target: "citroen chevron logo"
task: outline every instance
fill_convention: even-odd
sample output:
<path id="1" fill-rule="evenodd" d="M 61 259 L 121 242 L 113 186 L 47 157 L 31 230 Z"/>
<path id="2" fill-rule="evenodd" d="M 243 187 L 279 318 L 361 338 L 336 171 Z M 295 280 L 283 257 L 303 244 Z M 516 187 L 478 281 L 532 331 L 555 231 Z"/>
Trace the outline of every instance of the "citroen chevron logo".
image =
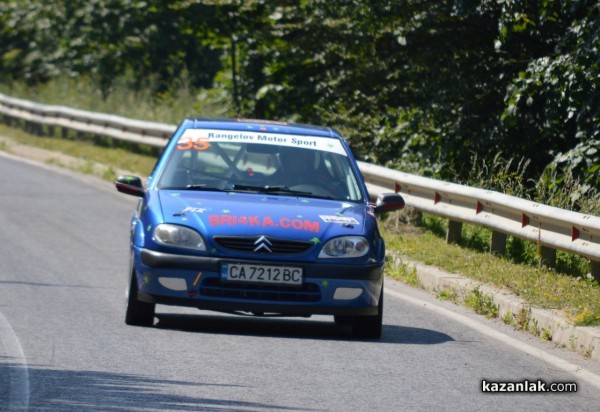
<path id="1" fill-rule="evenodd" d="M 258 238 L 254 243 L 255 247 L 254 252 L 259 252 L 263 250 L 270 253 L 273 253 L 270 247 L 272 246 L 271 242 L 267 239 L 267 237 L 263 235 Z"/>

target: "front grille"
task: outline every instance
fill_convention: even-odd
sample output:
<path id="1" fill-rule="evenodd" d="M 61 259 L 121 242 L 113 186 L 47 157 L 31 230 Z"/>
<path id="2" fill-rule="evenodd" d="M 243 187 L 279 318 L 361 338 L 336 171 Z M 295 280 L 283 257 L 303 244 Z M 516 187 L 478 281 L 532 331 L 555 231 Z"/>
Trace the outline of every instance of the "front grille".
<path id="1" fill-rule="evenodd" d="M 269 242 L 268 247 L 258 248 L 259 244 L 255 243 L 262 237 L 222 236 L 215 236 L 213 239 L 218 245 L 226 249 L 241 252 L 252 253 L 275 254 L 299 254 L 305 252 L 313 245 L 312 242 L 306 241 L 300 241 L 267 237 L 263 237 Z"/>
<path id="2" fill-rule="evenodd" d="M 203 280 L 200 286 L 200 294 L 209 297 L 220 297 L 234 299 L 273 301 L 298 302 L 318 302 L 321 298 L 319 287 L 311 283 L 304 284 L 299 287 L 289 286 L 281 286 L 235 283 L 226 283 L 217 278 L 208 278 Z"/>

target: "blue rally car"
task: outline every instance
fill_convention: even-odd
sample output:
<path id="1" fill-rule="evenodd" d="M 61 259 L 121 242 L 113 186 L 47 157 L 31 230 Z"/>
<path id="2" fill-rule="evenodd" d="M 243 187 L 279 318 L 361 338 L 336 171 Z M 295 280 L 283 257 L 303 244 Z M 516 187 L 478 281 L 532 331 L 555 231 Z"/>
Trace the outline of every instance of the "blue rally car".
<path id="1" fill-rule="evenodd" d="M 131 222 L 131 262 L 126 324 L 142 326 L 153 326 L 156 304 L 187 306 L 208 310 L 263 316 L 309 316 L 315 314 L 333 315 L 336 323 L 351 325 L 354 337 L 379 338 L 382 331 L 384 242 L 377 228 L 376 214 L 402 208 L 405 202 L 400 195 L 393 193 L 380 195 L 376 204 L 372 204 L 360 171 L 346 141 L 332 128 L 252 120 L 215 120 L 185 119 L 172 136 L 145 185 L 138 176 L 121 176 L 116 182 L 117 191 L 141 198 Z"/>

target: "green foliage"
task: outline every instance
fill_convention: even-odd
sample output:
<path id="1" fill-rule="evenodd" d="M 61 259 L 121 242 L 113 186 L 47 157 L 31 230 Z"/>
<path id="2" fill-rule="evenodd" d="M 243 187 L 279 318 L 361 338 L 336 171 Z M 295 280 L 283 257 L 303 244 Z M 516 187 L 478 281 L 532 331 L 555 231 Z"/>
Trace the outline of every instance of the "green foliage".
<path id="1" fill-rule="evenodd" d="M 514 325 L 515 323 L 514 315 L 510 311 L 506 311 L 502 317 L 502 319 L 503 323 L 507 325 Z"/>
<path id="2" fill-rule="evenodd" d="M 587 306 L 579 307 L 579 313 L 573 317 L 573 324 L 580 326 L 590 326 L 597 325 L 600 321 L 600 316 Z"/>
<path id="3" fill-rule="evenodd" d="M 552 341 L 553 336 L 551 330 L 547 328 L 542 328 L 541 332 L 540 333 L 540 341 L 544 342 L 547 341 Z"/>
<path id="4" fill-rule="evenodd" d="M 536 189 L 536 201 L 561 208 L 596 215 L 600 214 L 600 175 L 599 171 L 600 161 L 596 155 L 595 149 L 589 149 L 582 153 L 580 144 L 568 153 L 557 157 L 546 169 L 539 180 Z M 589 142 L 589 144 L 598 146 L 600 142 Z"/>
<path id="5" fill-rule="evenodd" d="M 458 296 L 457 292 L 453 289 L 443 289 L 445 290 L 441 290 L 436 293 L 436 297 L 441 300 L 454 302 L 455 304 L 458 300 Z"/>
<path id="6" fill-rule="evenodd" d="M 497 318 L 499 315 L 499 306 L 494 303 L 492 297 L 483 293 L 477 285 L 465 298 L 465 305 L 470 308 L 474 310 L 476 313 L 484 315 L 488 318 Z"/>
<path id="7" fill-rule="evenodd" d="M 211 45 L 202 42 L 207 23 L 212 17 L 210 11 L 198 4 L 182 7 L 192 2 L 156 0 L 147 1 L 129 0 L 63 0 L 52 2 L 42 0 L 6 1 L 0 4 L 0 45 L 0 69 L 11 79 L 24 79 L 31 84 L 39 83 L 58 76 L 90 76 L 95 80 L 105 98 L 112 92 L 113 80 L 126 73 L 132 73 L 132 88 L 138 90 L 148 86 L 147 80 L 158 86 L 153 92 L 160 93 L 169 89 L 171 82 L 179 78 L 184 71 L 189 72 L 195 86 L 211 86 L 214 75 L 221 68 L 220 55 Z"/>
<path id="8" fill-rule="evenodd" d="M 334 125 L 347 136 L 358 159 L 447 180 L 475 183 L 482 180 L 473 170 L 474 158 L 483 169 L 499 176 L 483 180 L 493 189 L 527 197 L 553 200 L 571 198 L 571 208 L 594 210 L 582 203 L 591 196 L 597 205 L 596 189 L 600 183 L 599 61 L 600 5 L 596 0 L 534 1 L 456 0 L 357 1 L 327 0 L 281 2 L 229 0 L 56 0 L 7 0 L 0 3 L 0 81 L 10 86 L 16 81 L 36 86 L 58 77 L 91 78 L 105 101 L 123 86 L 140 93 L 149 89 L 151 100 L 171 100 L 183 83 L 193 95 L 221 96 L 223 114 Z M 572 181 L 572 192 L 562 194 L 559 189 Z M 504 169 L 497 167 L 499 153 L 506 160 Z M 541 193 L 532 190 L 535 185 L 542 187 Z"/>
<path id="9" fill-rule="evenodd" d="M 502 118 L 505 136 L 528 136 L 518 146 L 527 157 L 541 156 L 541 162 L 534 163 L 537 173 L 550 164 L 546 177 L 551 173 L 555 185 L 561 185 L 566 176 L 573 176 L 576 181 L 597 187 L 600 182 L 599 157 L 600 125 L 598 121 L 600 114 L 599 84 L 600 68 L 598 56 L 600 44 L 600 4 L 596 1 L 571 0 L 565 1 L 503 2 L 503 9 L 500 33 L 496 46 L 498 50 L 526 63 L 519 68 L 518 73 L 508 86 Z M 514 138 L 513 143 L 520 143 Z"/>
<path id="10" fill-rule="evenodd" d="M 518 330 L 529 330 L 530 326 L 531 318 L 531 309 L 530 307 L 526 308 L 525 307 L 521 307 L 519 311 L 515 316 L 515 324 Z"/>
<path id="11" fill-rule="evenodd" d="M 508 194 L 514 196 L 524 198 L 529 196 L 529 189 L 533 186 L 531 181 L 527 181 L 527 173 L 530 160 L 522 158 L 518 161 L 514 159 L 505 159 L 502 152 L 498 152 L 492 157 L 488 159 L 473 152 L 470 163 L 472 167 L 465 176 L 463 182 L 459 182 L 477 187 L 484 188 Z"/>
<path id="12" fill-rule="evenodd" d="M 418 276 L 417 271 L 415 267 L 405 263 L 397 262 L 393 259 L 389 259 L 389 254 L 385 266 L 385 271 L 386 275 L 392 278 L 403 281 L 405 283 L 412 286 L 419 287 L 421 286 L 421 282 Z"/>
<path id="13" fill-rule="evenodd" d="M 46 83 L 35 86 L 29 86 L 18 83 L 7 85 L 0 83 L 0 92 L 51 105 L 63 105 L 91 111 L 114 114 L 137 119 L 143 119 L 173 124 L 178 124 L 184 116 L 209 117 L 227 117 L 232 115 L 227 111 L 227 97 L 223 95 L 222 91 L 215 89 L 194 91 L 188 79 L 184 77 L 171 86 L 171 90 L 158 95 L 152 93 L 147 89 L 136 91 L 128 89 L 129 79 L 124 77 L 113 79 L 114 91 L 104 99 L 101 91 L 93 80 L 87 77 L 81 76 L 77 78 L 60 77 Z M 152 88 L 159 87 L 153 83 Z"/>

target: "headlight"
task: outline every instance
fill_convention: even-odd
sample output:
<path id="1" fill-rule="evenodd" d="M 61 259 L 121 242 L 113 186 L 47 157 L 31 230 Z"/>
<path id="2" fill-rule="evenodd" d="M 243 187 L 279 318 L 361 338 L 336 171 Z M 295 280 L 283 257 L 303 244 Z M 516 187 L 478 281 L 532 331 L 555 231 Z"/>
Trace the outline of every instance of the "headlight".
<path id="1" fill-rule="evenodd" d="M 324 245 L 319 255 L 320 258 L 352 258 L 364 256 L 368 253 L 369 249 L 368 241 L 364 237 L 356 236 L 344 236 L 330 240 Z"/>
<path id="2" fill-rule="evenodd" d="M 159 224 L 154 230 L 154 238 L 157 243 L 165 245 L 206 251 L 206 247 L 203 239 L 199 233 L 194 230 L 182 226 L 167 224 Z"/>

